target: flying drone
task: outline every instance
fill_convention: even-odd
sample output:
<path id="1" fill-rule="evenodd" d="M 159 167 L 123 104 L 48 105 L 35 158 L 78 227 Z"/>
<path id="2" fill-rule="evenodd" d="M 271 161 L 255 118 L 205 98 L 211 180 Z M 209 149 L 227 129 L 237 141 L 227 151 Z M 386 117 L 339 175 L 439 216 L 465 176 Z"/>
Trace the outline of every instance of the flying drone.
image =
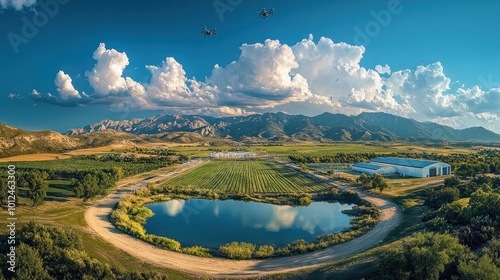
<path id="1" fill-rule="evenodd" d="M 274 8 L 267 10 L 266 8 L 262 8 L 262 10 L 258 12 L 260 18 L 265 19 L 271 15 L 273 15 L 274 17 L 275 10 Z M 206 37 L 212 36 L 213 35 L 218 36 L 217 28 L 215 28 L 211 30 L 209 29 L 205 26 L 201 31 L 202 34 Z"/>
<path id="2" fill-rule="evenodd" d="M 270 15 L 274 15 L 275 10 L 273 9 L 275 8 L 273 8 L 269 10 L 264 9 L 266 8 L 261 8 L 263 9 L 259 12 L 259 16 L 263 19 L 265 19 Z"/>
<path id="3" fill-rule="evenodd" d="M 205 28 L 204 26 L 201 32 L 204 36 L 209 36 L 213 35 L 218 36 L 217 29 L 218 28 L 215 28 L 211 30 L 209 29 L 205 26 Z"/>

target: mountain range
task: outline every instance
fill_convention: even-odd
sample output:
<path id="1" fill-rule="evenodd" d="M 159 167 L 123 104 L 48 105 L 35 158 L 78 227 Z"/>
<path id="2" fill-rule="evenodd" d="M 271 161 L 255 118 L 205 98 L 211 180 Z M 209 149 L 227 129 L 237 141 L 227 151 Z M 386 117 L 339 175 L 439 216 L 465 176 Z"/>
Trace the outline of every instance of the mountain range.
<path id="1" fill-rule="evenodd" d="M 362 113 L 356 116 L 349 115 L 325 113 L 312 117 L 301 115 L 293 115 L 282 113 L 268 113 L 234 117 L 214 117 L 194 115 L 159 115 L 149 118 L 118 121 L 105 120 L 82 128 L 71 129 L 65 134 L 70 135 L 83 135 L 99 131 L 114 130 L 138 135 L 147 134 L 157 134 L 178 132 L 189 133 L 190 137 L 200 138 L 209 137 L 253 142 L 268 141 L 319 141 L 323 142 L 340 141 L 396 141 L 400 140 L 413 141 L 438 140 L 445 141 L 500 141 L 500 135 L 481 127 L 475 127 L 464 129 L 456 129 L 446 126 L 430 122 L 422 122 L 385 113 Z"/>
<path id="2" fill-rule="evenodd" d="M 85 147 L 97 147 L 115 144 L 124 144 L 131 145 L 143 143 L 169 142 L 186 143 L 201 143 L 216 142 L 220 144 L 230 144 L 234 142 L 256 143 L 314 141 L 318 142 L 351 141 L 457 141 L 484 142 L 500 142 L 500 135 L 479 126 L 460 130 L 430 122 L 421 122 L 384 113 L 365 113 L 355 116 L 327 113 L 312 117 L 279 113 L 266 113 L 244 116 L 219 118 L 195 115 L 159 115 L 149 118 L 118 121 L 105 120 L 82 128 L 70 129 L 66 134 L 50 131 L 35 132 L 24 130 L 0 123 L 0 157 L 24 154 L 48 152 L 62 152 Z"/>

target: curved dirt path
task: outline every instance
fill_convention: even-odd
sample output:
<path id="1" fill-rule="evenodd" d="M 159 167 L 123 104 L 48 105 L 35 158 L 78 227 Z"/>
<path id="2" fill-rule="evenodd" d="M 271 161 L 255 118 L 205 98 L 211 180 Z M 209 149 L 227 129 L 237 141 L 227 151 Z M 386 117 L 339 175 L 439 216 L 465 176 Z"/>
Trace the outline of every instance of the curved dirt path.
<path id="1" fill-rule="evenodd" d="M 379 223 L 367 233 L 353 240 L 317 251 L 289 257 L 284 257 L 262 260 L 252 260 L 238 261 L 216 258 L 203 258 L 170 251 L 157 248 L 150 244 L 120 231 L 112 225 L 108 218 L 116 203 L 122 198 L 134 190 L 144 187 L 149 182 L 155 182 L 178 173 L 178 170 L 131 186 L 123 187 L 91 205 L 85 213 L 85 219 L 90 228 L 96 232 L 98 236 L 117 247 L 142 261 L 160 266 L 174 269 L 197 275 L 206 275 L 212 277 L 254 277 L 277 273 L 281 273 L 315 266 L 349 256 L 367 249 L 381 242 L 389 233 L 393 229 L 399 225 L 402 215 L 397 205 L 389 200 L 381 197 L 377 197 L 357 190 L 361 197 L 381 208 L 381 215 Z M 342 189 L 352 189 L 346 185 L 333 185 Z"/>

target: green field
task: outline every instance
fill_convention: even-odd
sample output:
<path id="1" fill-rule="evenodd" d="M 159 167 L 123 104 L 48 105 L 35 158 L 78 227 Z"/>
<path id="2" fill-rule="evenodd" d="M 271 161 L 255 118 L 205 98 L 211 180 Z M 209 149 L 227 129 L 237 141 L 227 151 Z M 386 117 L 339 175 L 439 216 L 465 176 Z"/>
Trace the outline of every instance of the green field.
<path id="1" fill-rule="evenodd" d="M 119 161 L 110 160 L 106 161 L 87 159 L 75 159 L 71 158 L 71 159 L 45 161 L 21 162 L 17 162 L 13 163 L 18 170 L 31 169 L 43 170 L 53 172 L 71 172 L 97 170 L 109 170 L 115 167 L 121 167 L 126 177 L 129 176 L 157 169 L 166 166 L 166 164 L 161 162 L 153 163 Z"/>
<path id="2" fill-rule="evenodd" d="M 187 172 L 166 182 L 166 184 L 178 187 L 210 188 L 217 192 L 252 194 L 259 193 L 301 193 L 322 191 L 331 187 L 315 181 L 298 172 L 289 169 L 279 164 L 271 162 L 255 161 L 218 161 L 216 162 L 209 162 L 193 170 Z"/>

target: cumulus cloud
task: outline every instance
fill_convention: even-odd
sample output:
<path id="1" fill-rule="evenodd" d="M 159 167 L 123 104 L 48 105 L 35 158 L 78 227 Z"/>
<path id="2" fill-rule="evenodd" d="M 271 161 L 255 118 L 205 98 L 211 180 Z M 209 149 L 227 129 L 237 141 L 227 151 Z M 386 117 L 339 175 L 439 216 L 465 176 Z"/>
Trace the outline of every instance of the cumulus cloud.
<path id="1" fill-rule="evenodd" d="M 482 89 L 478 86 L 451 89 L 451 79 L 445 75 L 444 68 L 440 61 L 424 65 L 419 65 L 412 69 L 393 70 L 389 65 L 378 64 L 372 69 L 360 66 L 365 50 L 364 46 L 356 46 L 322 37 L 317 41 L 311 36 L 291 46 L 269 39 L 262 43 L 244 44 L 240 47 L 241 53 L 237 59 L 225 66 L 215 65 L 210 76 L 203 81 L 188 77 L 183 65 L 172 57 L 168 57 L 158 65 L 146 65 L 152 79 L 141 83 L 123 75 L 126 68 L 130 63 L 126 53 L 107 48 L 102 42 L 93 54 L 95 66 L 86 73 L 90 87 L 94 92 L 88 95 L 74 88 L 71 77 L 62 71 L 58 72 L 55 79 L 58 95 L 43 94 L 35 90 L 31 94 L 35 101 L 52 103 L 61 106 L 77 106 L 95 104 L 108 104 L 112 110 L 163 110 L 174 113 L 217 115 L 242 115 L 267 111 L 281 111 L 313 115 L 326 111 L 355 114 L 365 111 L 381 111 L 425 121 L 430 120 L 456 126 L 467 124 L 484 125 L 500 132 L 500 127 L 494 123 L 500 117 L 500 88 Z M 464 116 L 471 120 L 466 121 Z"/>
<path id="2" fill-rule="evenodd" d="M 312 95 L 308 87 L 306 79 L 299 74 L 292 74 L 291 71 L 299 66 L 295 59 L 292 49 L 286 45 L 282 45 L 279 41 L 267 39 L 263 45 L 259 43 L 250 45 L 244 44 L 241 48 L 241 54 L 238 60 L 231 63 L 225 67 L 221 67 L 216 65 L 208 82 L 216 87 L 219 92 L 219 104 L 230 106 L 243 106 L 263 108 L 269 108 L 281 104 L 306 100 Z"/>
<path id="3" fill-rule="evenodd" d="M 60 99 L 65 100 L 76 99 L 80 99 L 81 97 L 79 92 L 73 86 L 71 77 L 63 72 L 64 71 L 59 71 L 56 76 L 55 83 L 56 84 Z"/>
<path id="4" fill-rule="evenodd" d="M 125 68 L 130 64 L 126 53 L 121 53 L 113 49 L 106 49 L 105 44 L 102 42 L 92 56 L 97 62 L 93 70 L 86 73 L 90 83 L 96 94 L 104 96 L 113 93 L 124 91 L 128 88 L 127 81 L 122 75 Z"/>
<path id="5" fill-rule="evenodd" d="M 37 0 L 0 0 L 0 7 L 3 9 L 7 9 L 12 8 L 19 11 L 33 6 L 36 4 Z"/>
<path id="6" fill-rule="evenodd" d="M 387 93 L 384 89 L 384 80 L 377 71 L 359 66 L 365 50 L 364 46 L 353 46 L 342 42 L 338 43 L 334 43 L 331 39 L 323 37 L 316 43 L 313 40 L 312 36 L 292 46 L 299 65 L 295 72 L 305 77 L 310 86 L 310 90 L 315 94 L 317 100 L 323 99 L 323 103 L 328 103 L 333 107 L 339 107 L 337 111 L 352 112 L 359 112 L 365 110 L 382 110 L 395 113 L 408 112 L 407 106 L 396 101 L 391 93 Z"/>
<path id="7" fill-rule="evenodd" d="M 215 106 L 215 91 L 210 87 L 193 79 L 187 79 L 183 66 L 171 57 L 168 56 L 161 67 L 153 66 L 146 66 L 151 71 L 152 77 L 150 83 L 146 86 L 147 97 L 152 106 L 185 107 L 189 108 L 195 105 L 201 107 L 208 107 Z"/>

